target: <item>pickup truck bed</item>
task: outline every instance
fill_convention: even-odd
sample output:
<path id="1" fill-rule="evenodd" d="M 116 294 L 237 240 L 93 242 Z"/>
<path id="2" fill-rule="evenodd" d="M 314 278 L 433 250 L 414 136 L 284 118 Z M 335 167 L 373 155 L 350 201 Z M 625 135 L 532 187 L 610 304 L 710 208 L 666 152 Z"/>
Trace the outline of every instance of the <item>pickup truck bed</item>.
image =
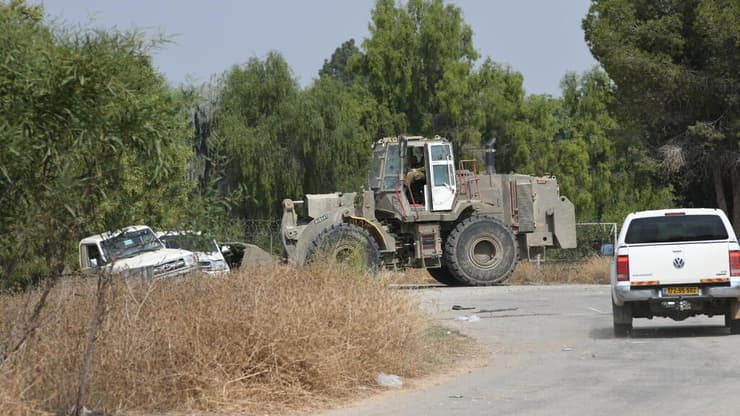
<path id="1" fill-rule="evenodd" d="M 612 298 L 615 335 L 624 336 L 631 330 L 633 318 L 651 318 L 659 316 L 680 320 L 697 315 L 725 315 L 725 323 L 733 333 L 740 332 L 740 315 L 738 311 L 738 300 L 740 296 L 740 246 L 727 218 L 721 210 L 705 209 L 681 209 L 636 212 L 626 217 L 617 242 L 612 270 Z"/>

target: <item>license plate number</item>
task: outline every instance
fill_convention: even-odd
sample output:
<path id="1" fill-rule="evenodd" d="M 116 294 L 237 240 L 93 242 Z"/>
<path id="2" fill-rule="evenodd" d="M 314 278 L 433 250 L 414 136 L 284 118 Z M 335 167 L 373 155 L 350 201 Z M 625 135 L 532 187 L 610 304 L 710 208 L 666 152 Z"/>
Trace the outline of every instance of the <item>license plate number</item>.
<path id="1" fill-rule="evenodd" d="M 673 287 L 667 287 L 663 288 L 663 295 L 670 296 L 680 296 L 695 295 L 699 295 L 699 286 L 675 286 Z"/>

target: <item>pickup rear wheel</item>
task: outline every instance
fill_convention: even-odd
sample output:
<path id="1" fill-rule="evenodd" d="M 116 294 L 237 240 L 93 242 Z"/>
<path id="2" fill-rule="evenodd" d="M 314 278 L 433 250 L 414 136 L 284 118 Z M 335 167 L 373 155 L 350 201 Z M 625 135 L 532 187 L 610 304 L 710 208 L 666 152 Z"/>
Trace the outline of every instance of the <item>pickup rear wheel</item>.
<path id="1" fill-rule="evenodd" d="M 474 216 L 463 220 L 451 231 L 446 241 L 444 250 L 445 262 L 455 279 L 462 284 L 474 286 L 483 286 L 496 284 L 505 281 L 511 274 L 516 266 L 518 259 L 517 241 L 511 229 L 492 217 Z"/>
<path id="2" fill-rule="evenodd" d="M 612 298 L 613 319 L 614 337 L 625 337 L 630 334 L 632 327 L 632 305 L 626 301 L 622 306 L 616 304 Z"/>
<path id="3" fill-rule="evenodd" d="M 368 269 L 373 272 L 377 271 L 381 263 L 380 251 L 377 243 L 367 231 L 356 225 L 345 223 L 332 225 L 317 236 L 312 242 L 307 257 L 310 262 L 323 259 L 351 265 L 357 265 Z"/>

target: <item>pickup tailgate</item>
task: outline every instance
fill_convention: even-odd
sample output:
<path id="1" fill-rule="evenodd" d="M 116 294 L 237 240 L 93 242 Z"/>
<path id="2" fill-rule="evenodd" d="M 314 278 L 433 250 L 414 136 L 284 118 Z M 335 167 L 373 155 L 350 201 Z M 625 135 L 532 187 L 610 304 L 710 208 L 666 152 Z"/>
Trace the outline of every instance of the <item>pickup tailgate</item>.
<path id="1" fill-rule="evenodd" d="M 687 284 L 708 283 L 724 281 L 729 278 L 729 242 L 704 242 L 677 244 L 659 244 L 633 245 L 628 248 L 630 281 L 633 284 L 657 285 L 672 284 Z"/>

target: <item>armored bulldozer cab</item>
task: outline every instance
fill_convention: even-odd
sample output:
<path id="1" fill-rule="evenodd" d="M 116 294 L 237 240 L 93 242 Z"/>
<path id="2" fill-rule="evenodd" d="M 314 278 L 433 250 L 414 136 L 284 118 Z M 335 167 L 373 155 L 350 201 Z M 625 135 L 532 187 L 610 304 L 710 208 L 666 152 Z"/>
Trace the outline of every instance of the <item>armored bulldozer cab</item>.
<path id="1" fill-rule="evenodd" d="M 457 181 L 451 143 L 437 136 L 430 140 L 420 137 L 387 138 L 377 141 L 373 149 L 373 156 L 368 181 L 369 188 L 375 191 L 379 195 L 389 196 L 385 202 L 393 201 L 400 204 L 386 204 L 377 208 L 396 212 L 399 208 L 405 211 L 410 208 L 431 211 L 448 211 L 452 209 L 457 191 Z"/>

